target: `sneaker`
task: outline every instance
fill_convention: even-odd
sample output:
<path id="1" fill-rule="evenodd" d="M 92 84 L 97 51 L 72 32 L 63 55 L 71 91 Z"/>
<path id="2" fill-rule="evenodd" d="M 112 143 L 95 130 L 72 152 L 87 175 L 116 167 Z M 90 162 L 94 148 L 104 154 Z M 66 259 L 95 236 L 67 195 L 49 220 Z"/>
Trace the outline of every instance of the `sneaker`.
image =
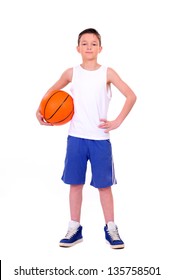
<path id="1" fill-rule="evenodd" d="M 121 239 L 118 232 L 118 228 L 113 222 L 109 222 L 104 228 L 105 233 L 105 237 L 108 244 L 109 243 L 111 248 L 114 249 L 120 249 L 124 248 L 124 243 Z"/>
<path id="2" fill-rule="evenodd" d="M 74 245 L 83 241 L 82 230 L 82 226 L 79 225 L 78 227 L 70 227 L 69 226 L 68 231 L 65 237 L 66 238 L 61 239 L 59 243 L 59 246 L 62 247 L 70 247 Z"/>

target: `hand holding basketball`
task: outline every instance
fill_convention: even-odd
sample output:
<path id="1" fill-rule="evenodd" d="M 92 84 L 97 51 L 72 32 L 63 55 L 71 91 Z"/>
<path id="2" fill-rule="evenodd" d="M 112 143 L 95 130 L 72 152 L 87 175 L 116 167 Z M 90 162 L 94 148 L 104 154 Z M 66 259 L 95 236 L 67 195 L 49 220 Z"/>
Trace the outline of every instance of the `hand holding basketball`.
<path id="1" fill-rule="evenodd" d="M 46 94 L 41 101 L 39 108 L 36 115 L 41 125 L 61 125 L 65 124 L 71 120 L 73 116 L 74 112 L 74 108 L 73 101 L 72 97 L 66 92 L 62 90 L 53 90 Z"/>
<path id="2" fill-rule="evenodd" d="M 40 108 L 39 107 L 36 113 L 36 116 L 38 120 L 41 125 L 52 126 L 52 124 L 45 121 L 44 118 L 40 112 Z"/>

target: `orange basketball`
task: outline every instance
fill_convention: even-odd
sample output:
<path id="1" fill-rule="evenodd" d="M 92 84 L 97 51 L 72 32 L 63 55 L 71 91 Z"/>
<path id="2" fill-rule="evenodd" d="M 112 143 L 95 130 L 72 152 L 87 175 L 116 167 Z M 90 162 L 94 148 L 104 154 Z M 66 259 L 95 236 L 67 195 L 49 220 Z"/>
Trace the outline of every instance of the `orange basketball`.
<path id="1" fill-rule="evenodd" d="M 65 124 L 71 120 L 73 116 L 74 112 L 74 108 L 73 101 L 72 97 L 66 92 L 62 90 L 54 90 L 47 95 L 41 100 L 40 107 L 40 112 L 43 116 L 46 122 L 50 123 L 54 125 L 61 125 Z"/>

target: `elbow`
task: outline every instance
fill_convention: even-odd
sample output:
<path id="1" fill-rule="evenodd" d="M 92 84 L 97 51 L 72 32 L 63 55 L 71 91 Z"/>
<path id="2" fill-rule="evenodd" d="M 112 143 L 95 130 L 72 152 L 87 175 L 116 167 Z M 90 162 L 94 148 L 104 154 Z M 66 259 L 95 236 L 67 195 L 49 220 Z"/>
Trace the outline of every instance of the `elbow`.
<path id="1" fill-rule="evenodd" d="M 131 100 L 134 105 L 137 99 L 137 96 L 133 93 L 131 97 Z"/>

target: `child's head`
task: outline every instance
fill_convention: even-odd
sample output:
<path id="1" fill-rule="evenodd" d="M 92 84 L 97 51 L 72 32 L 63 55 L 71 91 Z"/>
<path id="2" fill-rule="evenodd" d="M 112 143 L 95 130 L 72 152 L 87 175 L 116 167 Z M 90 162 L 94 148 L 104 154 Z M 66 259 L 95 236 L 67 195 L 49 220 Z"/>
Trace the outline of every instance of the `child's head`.
<path id="1" fill-rule="evenodd" d="M 101 36 L 96 29 L 91 28 L 87 28 L 89 29 L 86 29 L 79 33 L 78 38 L 78 45 L 79 47 L 80 40 L 82 36 L 82 35 L 87 34 L 93 34 L 97 37 L 99 41 L 99 45 L 101 46 Z"/>

